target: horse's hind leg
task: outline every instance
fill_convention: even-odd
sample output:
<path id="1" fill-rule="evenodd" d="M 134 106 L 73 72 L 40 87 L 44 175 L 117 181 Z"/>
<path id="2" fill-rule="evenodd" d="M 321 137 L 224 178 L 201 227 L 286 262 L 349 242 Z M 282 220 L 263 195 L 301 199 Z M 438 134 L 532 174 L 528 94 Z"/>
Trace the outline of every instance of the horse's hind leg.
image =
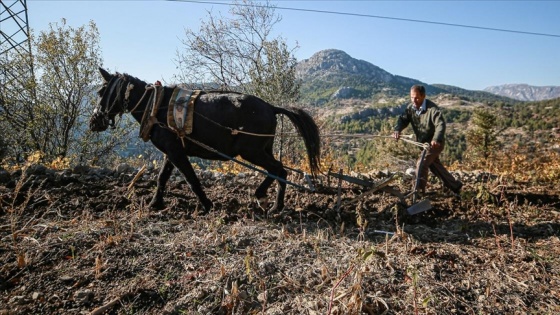
<path id="1" fill-rule="evenodd" d="M 260 154 L 255 154 L 255 152 L 247 153 L 240 155 L 246 160 L 265 169 L 269 173 L 281 179 L 285 180 L 287 176 L 287 172 L 283 167 L 282 163 L 274 158 L 272 155 L 272 150 L 265 150 L 271 153 L 261 151 Z M 273 206 L 269 211 L 273 212 L 282 210 L 284 207 L 284 202 L 286 187 L 286 182 L 278 179 L 278 188 L 275 202 Z M 268 188 L 270 187 L 274 180 L 272 177 L 267 176 L 259 186 L 255 192 L 255 196 L 259 201 L 263 201 L 266 197 Z"/>
<path id="2" fill-rule="evenodd" d="M 275 203 L 271 210 L 273 212 L 277 210 L 279 211 L 283 209 L 284 207 L 284 201 L 286 189 L 286 185 L 287 171 L 283 168 L 281 162 L 277 162 L 280 163 L 280 168 L 277 176 L 282 179 L 284 180 L 284 181 L 278 180 L 278 187 L 276 199 Z"/>
<path id="3" fill-rule="evenodd" d="M 255 197 L 262 208 L 265 209 L 267 208 L 267 192 L 274 180 L 272 177 L 267 176 L 264 180 L 255 191 Z"/>
<path id="4" fill-rule="evenodd" d="M 169 160 L 165 154 L 163 164 L 160 170 L 157 180 L 157 187 L 152 199 L 150 203 L 149 202 L 149 207 L 155 209 L 164 209 L 164 202 L 163 197 L 166 185 L 169 179 L 174 168 L 174 166 Z"/>

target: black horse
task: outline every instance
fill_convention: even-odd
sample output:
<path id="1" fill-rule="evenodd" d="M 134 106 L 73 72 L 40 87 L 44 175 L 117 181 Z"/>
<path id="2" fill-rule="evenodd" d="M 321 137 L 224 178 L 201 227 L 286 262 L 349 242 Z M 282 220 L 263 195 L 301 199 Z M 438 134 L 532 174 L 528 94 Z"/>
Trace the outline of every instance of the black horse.
<path id="1" fill-rule="evenodd" d="M 288 117 L 303 138 L 307 153 L 312 178 L 318 173 L 320 162 L 320 138 L 318 128 L 311 116 L 301 109 L 292 108 L 288 109 L 276 107 L 254 96 L 232 92 L 207 92 L 200 95 L 195 102 L 191 134 L 180 136 L 167 125 L 167 108 L 174 88 L 165 86 L 161 88 L 162 104 L 152 117 L 152 127 L 145 139 L 151 141 L 155 147 L 164 153 L 164 161 L 158 176 L 157 189 L 149 205 L 153 208 L 160 209 L 164 207 L 163 195 L 166 184 L 175 166 L 182 173 L 203 206 L 205 213 L 214 206 L 204 192 L 187 156 L 194 156 L 211 160 L 226 160 L 230 157 L 240 156 L 245 160 L 262 168 L 272 175 L 266 177 L 255 191 L 255 196 L 260 203 L 266 200 L 267 191 L 275 179 L 279 179 L 276 200 L 270 211 L 281 210 L 284 206 L 284 199 L 287 173 L 282 164 L 273 155 L 273 143 L 277 123 L 276 114 L 282 114 Z M 100 68 L 104 83 L 98 92 L 99 100 L 90 121 L 90 130 L 95 131 L 103 131 L 115 125 L 115 116 L 128 112 L 142 125 L 146 121 L 145 110 L 150 111 L 151 94 L 156 90 L 153 86 L 127 74 L 111 74 Z"/>

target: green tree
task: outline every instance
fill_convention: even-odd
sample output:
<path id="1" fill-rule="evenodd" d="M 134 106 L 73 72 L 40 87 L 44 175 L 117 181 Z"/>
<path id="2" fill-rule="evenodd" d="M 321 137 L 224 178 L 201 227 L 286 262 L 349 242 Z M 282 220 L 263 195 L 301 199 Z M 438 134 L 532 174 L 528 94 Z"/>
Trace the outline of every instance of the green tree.
<path id="1" fill-rule="evenodd" d="M 484 109 L 475 109 L 472 122 L 474 123 L 474 128 L 468 131 L 466 135 L 467 143 L 473 156 L 480 159 L 483 161 L 487 160 L 500 145 L 500 143 L 497 137 L 498 135 L 503 129 L 498 130 L 497 117 L 489 111 Z"/>
<path id="2" fill-rule="evenodd" d="M 32 127 L 35 120 L 36 113 L 33 109 L 34 100 L 36 99 L 35 92 L 36 83 L 32 71 L 23 71 L 23 69 L 33 69 L 27 65 L 33 64 L 31 56 L 25 54 L 21 54 L 13 50 L 8 52 L 0 62 L 0 71 L 7 74 L 10 73 L 9 69 L 18 69 L 13 73 L 20 73 L 20 75 L 14 76 L 5 76 L 6 80 L 1 88 L 0 103 L 0 125 L 2 132 L 2 138 L 4 146 L 4 152 L 6 160 L 21 160 L 25 152 L 31 151 L 32 143 L 36 141 L 39 135 Z"/>
<path id="3" fill-rule="evenodd" d="M 249 72 L 250 84 L 246 86 L 246 92 L 257 96 L 273 104 L 280 105 L 286 105 L 295 102 L 299 97 L 299 90 L 300 86 L 299 82 L 296 78 L 296 67 L 297 61 L 288 48 L 286 43 L 276 38 L 275 40 L 263 42 L 263 46 L 265 55 L 263 58 L 257 58 L 255 65 Z"/>
<path id="4" fill-rule="evenodd" d="M 32 64 L 35 71 L 28 76 L 8 81 L 5 88 L 6 92 L 0 105 L 0 120 L 3 130 L 10 130 L 5 136 L 12 160 L 19 162 L 33 152 L 41 152 L 47 162 L 58 159 L 71 158 L 76 162 L 83 162 L 91 157 L 99 158 L 102 151 L 106 155 L 123 137 L 117 134 L 101 135 L 89 132 L 87 125 L 96 96 L 95 87 L 99 79 L 97 68 L 102 62 L 99 44 L 99 32 L 94 22 L 77 28 L 70 27 L 63 18 L 60 23 L 51 23 L 49 29 L 36 36 L 30 35 L 32 56 L 12 55 L 3 66 L 19 67 Z"/>
<path id="5" fill-rule="evenodd" d="M 43 132 L 49 136 L 42 139 L 43 143 L 37 148 L 49 156 L 55 156 L 66 157 L 70 151 L 76 150 L 73 146 L 76 142 L 74 136 L 81 124 L 87 121 L 86 110 L 93 101 L 93 83 L 98 81 L 97 66 L 101 64 L 99 44 L 99 35 L 96 25 L 91 21 L 88 27 L 83 26 L 75 29 L 66 25 L 66 21 L 62 20 L 60 24 L 50 24 L 50 29 L 46 32 L 41 32 L 34 44 L 36 48 L 35 57 L 35 66 L 40 69 L 37 88 L 36 110 L 40 112 Z"/>

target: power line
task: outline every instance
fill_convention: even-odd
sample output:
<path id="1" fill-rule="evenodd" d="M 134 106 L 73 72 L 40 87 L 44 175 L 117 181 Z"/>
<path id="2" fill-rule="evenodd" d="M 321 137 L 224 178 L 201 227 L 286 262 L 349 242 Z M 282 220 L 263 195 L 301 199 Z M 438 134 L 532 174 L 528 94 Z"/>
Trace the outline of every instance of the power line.
<path id="1" fill-rule="evenodd" d="M 409 22 L 429 24 L 447 26 L 465 28 L 476 29 L 490 31 L 504 32 L 528 35 L 560 38 L 560 34 L 555 34 L 515 30 L 480 26 L 460 24 L 423 20 L 404 18 L 356 13 L 310 9 L 273 6 L 274 9 L 290 11 L 295 11 L 328 14 L 359 17 L 372 18 L 391 20 Z M 165 0 L 172 2 L 182 2 L 206 4 L 225 5 L 229 6 L 233 5 L 232 3 L 209 1 L 187 0 Z M 243 6 L 251 6 L 264 8 L 269 6 L 254 4 L 245 4 L 237 3 L 234 5 Z"/>

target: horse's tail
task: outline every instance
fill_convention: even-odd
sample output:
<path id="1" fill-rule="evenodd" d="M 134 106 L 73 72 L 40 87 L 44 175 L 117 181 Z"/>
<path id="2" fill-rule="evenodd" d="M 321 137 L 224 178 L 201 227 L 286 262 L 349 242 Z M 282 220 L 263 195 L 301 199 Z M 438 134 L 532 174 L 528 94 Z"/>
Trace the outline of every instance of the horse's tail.
<path id="1" fill-rule="evenodd" d="M 314 177 L 320 173 L 320 155 L 321 147 L 319 129 L 312 117 L 308 113 L 301 109 L 293 107 L 287 109 L 273 106 L 275 114 L 285 114 L 295 126 L 300 136 L 302 136 L 304 141 L 308 157 L 311 174 Z"/>

